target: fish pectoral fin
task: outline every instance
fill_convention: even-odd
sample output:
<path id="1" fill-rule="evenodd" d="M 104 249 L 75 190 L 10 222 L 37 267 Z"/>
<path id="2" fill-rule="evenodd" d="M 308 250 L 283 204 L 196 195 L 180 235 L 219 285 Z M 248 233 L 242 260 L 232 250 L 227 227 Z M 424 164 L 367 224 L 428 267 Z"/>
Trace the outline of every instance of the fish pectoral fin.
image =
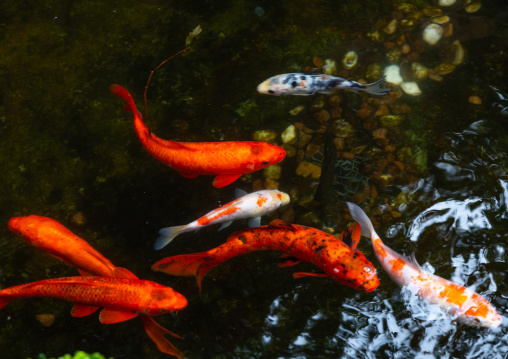
<path id="1" fill-rule="evenodd" d="M 78 270 L 81 276 L 93 276 L 93 274 L 89 272 L 79 269 Z"/>
<path id="2" fill-rule="evenodd" d="M 319 94 L 330 94 L 335 93 L 331 90 L 321 90 L 323 91 L 318 91 Z"/>
<path id="3" fill-rule="evenodd" d="M 248 194 L 247 192 L 241 189 L 237 188 L 235 190 L 235 197 L 238 198 L 242 197 Z"/>
<path id="4" fill-rule="evenodd" d="M 248 226 L 252 228 L 253 227 L 259 227 L 261 224 L 261 217 L 259 216 L 251 218 L 250 218 L 248 222 Z"/>
<path id="5" fill-rule="evenodd" d="M 105 308 L 100 312 L 99 318 L 100 322 L 104 324 L 112 324 L 122 322 L 133 318 L 138 316 L 138 314 L 136 313 L 124 311 Z"/>
<path id="6" fill-rule="evenodd" d="M 217 175 L 214 180 L 212 185 L 218 188 L 221 188 L 225 186 L 230 184 L 239 178 L 242 174 L 233 174 L 229 175 Z"/>
<path id="7" fill-rule="evenodd" d="M 361 226 L 359 223 L 355 223 L 355 224 L 346 228 L 341 234 L 339 238 L 342 241 L 352 249 L 356 249 L 357 246 L 361 237 Z"/>
<path id="8" fill-rule="evenodd" d="M 279 258 L 277 264 L 279 268 L 287 267 L 296 265 L 300 263 L 302 261 L 297 258 L 294 257 L 287 254 L 282 254 Z"/>
<path id="9" fill-rule="evenodd" d="M 120 278 L 135 279 L 139 279 L 137 276 L 127 269 L 120 267 L 115 267 L 114 272 L 114 277 Z"/>
<path id="10" fill-rule="evenodd" d="M 93 313 L 99 309 L 101 307 L 81 304 L 75 304 L 72 309 L 70 314 L 74 317 L 82 317 L 87 316 Z"/>
<path id="11" fill-rule="evenodd" d="M 323 273 L 319 273 L 303 272 L 296 272 L 293 274 L 293 278 L 295 279 L 307 277 L 327 277 L 329 276 Z"/>
<path id="12" fill-rule="evenodd" d="M 181 176 L 185 177 L 186 178 L 195 178 L 199 176 L 198 174 L 190 173 L 179 172 Z"/>
<path id="13" fill-rule="evenodd" d="M 218 230 L 219 231 L 220 231 L 225 228 L 229 226 L 233 223 L 232 219 L 231 221 L 223 222 Z"/>

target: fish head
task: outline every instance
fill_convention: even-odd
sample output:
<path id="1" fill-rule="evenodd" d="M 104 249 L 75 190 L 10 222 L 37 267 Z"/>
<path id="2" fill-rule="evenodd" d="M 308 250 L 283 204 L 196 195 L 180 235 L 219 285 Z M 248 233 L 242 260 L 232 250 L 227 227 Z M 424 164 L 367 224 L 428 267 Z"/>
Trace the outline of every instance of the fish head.
<path id="1" fill-rule="evenodd" d="M 346 285 L 355 289 L 362 290 L 366 292 L 370 292 L 376 289 L 380 283 L 374 266 L 361 252 L 356 249 L 349 251 L 347 256 L 342 256 L 337 258 L 330 272 L 331 272 L 330 277 L 340 283 Z"/>
<path id="2" fill-rule="evenodd" d="M 187 299 L 181 294 L 169 287 L 167 287 L 153 283 L 154 285 L 149 289 L 149 293 L 144 304 L 140 306 L 142 314 L 153 316 L 165 314 L 171 311 L 179 311 L 187 306 Z"/>
<path id="3" fill-rule="evenodd" d="M 474 302 L 476 303 L 463 314 L 456 311 L 452 314 L 457 314 L 458 316 L 457 320 L 462 323 L 468 325 L 475 327 L 496 328 L 501 325 L 502 321 L 502 317 L 498 314 L 494 308 L 487 300 L 482 297 L 478 296 Z"/>
<path id="4" fill-rule="evenodd" d="M 14 217 L 9 220 L 8 225 L 9 229 L 14 233 L 20 236 L 25 237 L 30 237 L 37 232 L 41 224 L 47 220 L 47 218 L 34 215 L 23 217 Z"/>
<path id="5" fill-rule="evenodd" d="M 280 76 L 274 76 L 264 81 L 257 86 L 257 91 L 262 94 L 266 94 L 274 96 L 279 96 L 286 95 L 290 94 L 290 88 L 285 84 L 281 83 Z"/>
<path id="6" fill-rule="evenodd" d="M 253 172 L 264 168 L 279 162 L 285 157 L 286 152 L 282 147 L 274 145 L 264 142 L 254 142 L 250 149 L 251 153 L 249 163 L 246 164 L 246 168 L 251 172 Z"/>

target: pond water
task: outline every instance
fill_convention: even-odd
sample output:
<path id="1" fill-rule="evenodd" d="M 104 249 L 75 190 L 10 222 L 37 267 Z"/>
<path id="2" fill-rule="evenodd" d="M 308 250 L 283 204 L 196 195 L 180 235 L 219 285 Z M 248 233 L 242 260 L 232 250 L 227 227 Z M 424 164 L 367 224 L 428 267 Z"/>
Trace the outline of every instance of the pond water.
<path id="1" fill-rule="evenodd" d="M 4 288 L 37 280 L 76 275 L 74 268 L 31 247 L 7 229 L 9 218 L 34 214 L 54 218 L 87 241 L 115 264 L 129 269 L 140 277 L 168 285 L 187 297 L 189 304 L 184 310 L 156 318 L 159 323 L 185 339 L 170 339 L 188 358 L 504 358 L 508 356 L 507 310 L 508 158 L 508 8 L 505 1 L 460 1 L 446 8 L 435 1 L 197 1 L 36 1 L 5 0 L 0 15 L 0 156 L 2 167 L 0 188 L 0 286 Z M 285 269 L 276 266 L 280 253 L 265 251 L 234 258 L 209 272 L 200 293 L 193 278 L 169 276 L 149 270 L 154 262 L 166 256 L 204 251 L 222 244 L 231 233 L 248 225 L 242 220 L 219 232 L 215 226 L 182 235 L 161 251 L 152 250 L 159 228 L 188 223 L 234 198 L 235 187 L 248 191 L 275 186 L 291 195 L 291 204 L 263 221 L 277 217 L 339 234 L 351 221 L 344 200 L 355 201 L 368 211 L 386 245 L 401 254 L 413 253 L 426 270 L 473 289 L 489 300 L 503 317 L 503 325 L 493 330 L 465 326 L 400 289 L 381 268 L 366 237 L 358 247 L 376 266 L 381 283 L 373 293 L 362 293 L 325 278 L 292 279 L 293 272 L 318 270 L 305 262 Z M 155 72 L 147 93 L 151 130 L 161 138 L 182 141 L 251 140 L 256 131 L 268 131 L 280 145 L 280 135 L 290 124 L 297 127 L 297 142 L 285 145 L 288 155 L 280 164 L 280 178 L 259 170 L 222 189 L 213 188 L 211 175 L 188 180 L 151 157 L 140 145 L 132 125 L 132 114 L 122 111 L 124 104 L 107 90 L 113 82 L 128 88 L 141 110 L 147 77 L 160 62 L 185 47 L 186 36 L 199 24 L 203 30 L 185 53 L 176 57 Z M 79 350 L 94 351 L 116 358 L 164 358 L 136 320 L 102 326 L 95 315 L 72 319 L 69 302 L 40 298 L 15 301 L 0 311 L 0 351 L 2 358 L 36 357 L 40 352 L 54 357 Z M 273 97 L 256 93 L 256 86 L 270 76 L 286 72 L 327 71 L 352 80 L 377 81 L 388 65 L 399 65 L 405 81 L 416 81 L 422 94 L 413 97 L 391 83 L 392 94 L 380 97 L 343 91 L 328 95 Z M 335 198 L 332 215 L 323 211 L 325 198 L 316 195 L 320 175 L 305 177 L 297 168 L 303 162 L 334 179 L 328 193 Z M 441 24 L 444 35 L 436 45 L 421 41 L 424 28 L 433 21 Z M 337 159 L 333 167 L 323 167 L 326 134 L 333 134 Z M 356 66 L 346 70 L 341 61 L 349 50 L 359 55 Z M 55 323 L 46 328 L 34 318 L 43 312 L 55 315 Z M 412 70 L 414 62 L 429 70 L 423 75 Z M 325 60 L 335 60 L 336 70 Z"/>

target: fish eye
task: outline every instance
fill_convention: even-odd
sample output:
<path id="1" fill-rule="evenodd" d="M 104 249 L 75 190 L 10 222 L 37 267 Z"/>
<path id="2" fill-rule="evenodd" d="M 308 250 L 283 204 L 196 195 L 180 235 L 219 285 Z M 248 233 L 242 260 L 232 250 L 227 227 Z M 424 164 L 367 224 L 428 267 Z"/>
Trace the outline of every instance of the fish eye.
<path id="1" fill-rule="evenodd" d="M 371 273 L 372 271 L 371 267 L 370 266 L 366 266 L 362 269 L 367 273 Z"/>
<path id="2" fill-rule="evenodd" d="M 274 94 L 276 92 L 272 90 L 268 90 L 269 95 L 270 94 Z"/>
<path id="3" fill-rule="evenodd" d="M 270 163 L 267 161 L 263 161 L 261 164 L 264 166 L 268 165 Z"/>

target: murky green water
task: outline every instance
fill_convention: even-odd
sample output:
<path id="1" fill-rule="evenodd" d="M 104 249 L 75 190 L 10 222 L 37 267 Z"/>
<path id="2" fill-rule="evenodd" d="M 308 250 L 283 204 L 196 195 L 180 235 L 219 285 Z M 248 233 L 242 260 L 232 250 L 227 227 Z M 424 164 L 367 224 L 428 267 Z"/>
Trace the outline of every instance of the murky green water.
<path id="1" fill-rule="evenodd" d="M 14 216 L 36 214 L 55 218 L 88 241 L 115 264 L 133 270 L 139 277 L 170 285 L 190 300 L 186 310 L 158 318 L 160 323 L 186 339 L 171 341 L 190 358 L 505 358 L 508 354 L 507 326 L 492 330 L 466 327 L 430 313 L 428 308 L 408 300 L 380 267 L 366 238 L 359 245 L 377 267 L 381 283 L 376 292 L 364 294 L 324 278 L 292 279 L 292 272 L 314 270 L 309 263 L 281 269 L 276 266 L 277 253 L 260 252 L 231 260 L 206 275 L 200 294 L 192 278 L 171 277 L 150 271 L 150 265 L 165 256 L 206 250 L 223 242 L 229 234 L 247 224 L 241 221 L 218 233 L 214 227 L 180 237 L 158 253 L 151 249 L 159 228 L 187 223 L 233 198 L 235 186 L 251 191 L 253 181 L 264 179 L 260 171 L 220 190 L 211 186 L 212 176 L 185 179 L 152 158 L 141 146 L 133 130 L 131 114 L 122 112 L 123 103 L 107 90 L 113 82 L 129 89 L 140 107 L 147 76 L 161 61 L 183 48 L 187 34 L 199 24 L 204 29 L 191 50 L 168 63 L 155 74 L 147 94 L 152 129 L 159 137 L 185 141 L 248 140 L 256 130 L 283 131 L 289 124 L 300 123 L 314 130 L 321 126 L 315 114 L 323 109 L 347 121 L 354 129 L 354 136 L 344 138 L 339 154 L 344 161 L 352 155 L 362 163 L 358 175 L 370 177 L 367 187 L 359 189 L 352 199 L 369 205 L 387 245 L 401 253 L 415 252 L 418 260 L 443 277 L 474 288 L 492 302 L 504 318 L 507 309 L 506 246 L 508 198 L 508 85 L 508 9 L 504 1 L 485 2 L 475 14 L 464 11 L 465 1 L 444 10 L 454 28 L 435 47 L 419 42 L 422 31 L 434 15 L 431 1 L 286 1 L 274 2 L 72 1 L 3 1 L 0 17 L 0 164 L 0 276 L 2 288 L 32 281 L 77 274 L 69 266 L 32 248 L 8 230 L 7 221 Z M 0 351 L 2 358 L 25 358 L 43 352 L 54 357 L 74 350 L 97 351 L 116 358 L 166 358 L 147 337 L 139 320 L 104 326 L 95 317 L 71 318 L 71 304 L 57 300 L 29 299 L 11 303 L 0 311 Z M 369 80 L 369 65 L 400 64 L 408 76 L 408 65 L 416 61 L 431 69 L 453 61 L 450 46 L 457 39 L 463 48 L 467 58 L 439 81 L 425 79 L 418 83 L 423 94 L 415 97 L 404 94 L 388 103 L 390 114 L 403 116 L 403 122 L 392 127 L 375 114 L 381 104 L 356 94 L 341 92 L 341 103 L 334 105 L 326 95 L 280 98 L 258 95 L 255 86 L 272 75 L 315 67 L 313 58 L 336 59 L 339 76 Z M 295 175 L 297 164 L 314 156 L 324 142 L 320 134 L 313 133 L 309 144 L 294 147 L 301 152 L 283 161 L 279 188 L 292 194 L 295 223 L 324 226 L 319 203 L 312 200 L 317 181 Z M 359 53 L 358 66 L 346 72 L 339 62 L 348 49 Z M 53 313 L 57 321 L 46 329 L 34 317 L 42 313 Z M 345 205 L 339 203 L 337 231 L 347 225 Z M 391 19 L 399 19 L 399 28 L 390 36 L 382 31 Z M 87 221 L 83 227 L 73 223 L 72 215 L 82 211 Z M 295 117 L 288 112 L 301 104 L 305 109 Z M 481 105 L 468 103 L 469 96 L 479 96 Z M 411 44 L 408 53 L 402 51 L 404 43 Z M 400 20 L 413 20 L 403 29 Z M 382 38 L 374 40 L 376 28 Z"/>

